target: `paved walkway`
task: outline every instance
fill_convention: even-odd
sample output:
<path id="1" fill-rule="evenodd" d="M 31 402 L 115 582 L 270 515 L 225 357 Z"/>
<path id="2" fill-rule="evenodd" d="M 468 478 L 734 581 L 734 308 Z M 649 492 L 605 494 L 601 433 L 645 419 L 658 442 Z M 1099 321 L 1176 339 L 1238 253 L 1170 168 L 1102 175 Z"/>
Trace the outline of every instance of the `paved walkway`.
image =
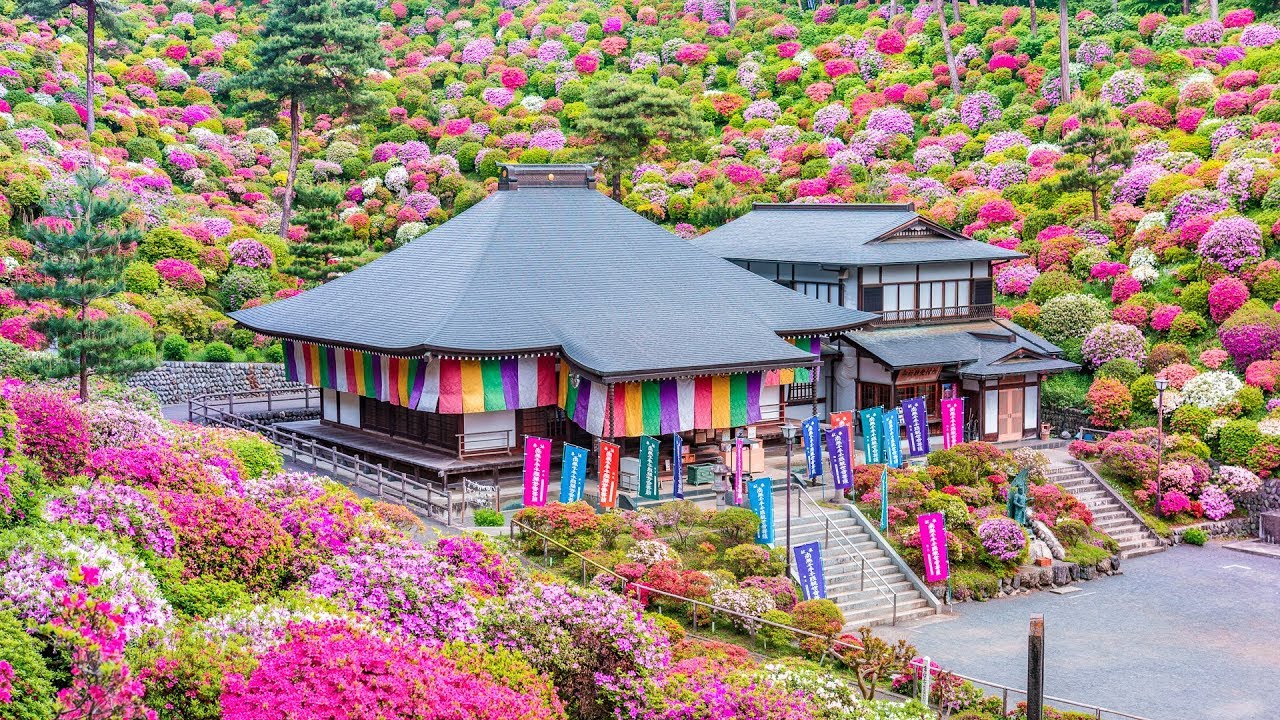
<path id="1" fill-rule="evenodd" d="M 893 630 L 948 668 L 965 675 L 1018 688 L 1026 687 L 1026 634 L 1030 613 L 1044 613 L 1046 629 L 1046 693 L 1158 720 L 1274 720 L 1280 716 L 1280 560 L 1234 552 L 1212 544 L 1203 548 L 1178 546 L 1166 552 L 1126 562 L 1121 575 L 1079 584 L 1081 592 L 1061 596 L 1043 592 L 1003 600 L 956 605 L 956 612 Z"/>

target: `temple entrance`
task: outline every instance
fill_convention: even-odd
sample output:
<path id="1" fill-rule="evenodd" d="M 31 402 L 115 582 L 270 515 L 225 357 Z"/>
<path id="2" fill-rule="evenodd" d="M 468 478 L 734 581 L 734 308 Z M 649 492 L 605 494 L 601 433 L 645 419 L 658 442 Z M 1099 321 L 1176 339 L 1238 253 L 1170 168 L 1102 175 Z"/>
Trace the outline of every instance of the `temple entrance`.
<path id="1" fill-rule="evenodd" d="M 1024 388 L 1000 388 L 998 399 L 998 441 L 1003 442 L 1021 440 L 1023 435 L 1024 419 Z"/>

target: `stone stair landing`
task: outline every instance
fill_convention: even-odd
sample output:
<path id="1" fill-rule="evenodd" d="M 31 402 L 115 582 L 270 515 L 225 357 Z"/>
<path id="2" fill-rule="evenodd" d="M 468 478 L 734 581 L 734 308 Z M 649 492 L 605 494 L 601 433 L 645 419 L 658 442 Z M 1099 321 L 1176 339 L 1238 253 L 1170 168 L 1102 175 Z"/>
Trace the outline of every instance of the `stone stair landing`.
<path id="1" fill-rule="evenodd" d="M 1117 500 L 1112 491 L 1086 470 L 1075 464 L 1055 463 L 1050 468 L 1048 474 L 1051 481 L 1083 502 L 1094 515 L 1094 527 L 1109 535 L 1120 545 L 1120 558 L 1125 559 L 1156 553 L 1166 549 L 1164 541 L 1142 522 L 1134 518 L 1126 506 Z"/>

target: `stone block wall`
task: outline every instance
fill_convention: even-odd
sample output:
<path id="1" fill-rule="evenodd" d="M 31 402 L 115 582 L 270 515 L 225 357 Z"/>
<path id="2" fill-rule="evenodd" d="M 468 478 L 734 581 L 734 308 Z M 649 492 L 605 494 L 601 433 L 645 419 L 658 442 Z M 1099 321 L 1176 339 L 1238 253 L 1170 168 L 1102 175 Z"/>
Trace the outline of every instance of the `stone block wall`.
<path id="1" fill-rule="evenodd" d="M 135 374 L 126 380 L 126 384 L 150 389 L 158 394 L 162 404 L 180 403 L 197 396 L 217 393 L 272 389 L 301 388 L 302 384 L 286 380 L 283 364 L 255 363 L 166 362 L 150 371 Z"/>
<path id="2" fill-rule="evenodd" d="M 1280 509 L 1280 479 L 1272 478 L 1263 481 L 1262 486 L 1258 492 L 1240 499 L 1237 504 L 1247 510 L 1252 516 L 1263 512 Z"/>

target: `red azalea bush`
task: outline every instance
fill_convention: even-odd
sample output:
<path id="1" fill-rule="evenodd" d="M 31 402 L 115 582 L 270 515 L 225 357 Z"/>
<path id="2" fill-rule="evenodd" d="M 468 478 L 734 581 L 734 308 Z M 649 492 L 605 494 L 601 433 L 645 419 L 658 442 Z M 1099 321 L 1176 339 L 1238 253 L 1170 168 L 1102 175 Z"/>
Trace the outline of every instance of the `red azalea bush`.
<path id="1" fill-rule="evenodd" d="M 69 394 L 59 391 L 27 385 L 11 394 L 10 402 L 17 417 L 18 441 L 19 450 L 42 466 L 51 480 L 56 481 L 83 471 L 88 461 L 90 446 L 90 436 L 83 413 Z"/>
<path id="2" fill-rule="evenodd" d="M 1267 392 L 1272 392 L 1276 391 L 1277 380 L 1280 380 L 1280 361 L 1272 360 L 1258 360 L 1248 365 L 1245 372 L 1245 383 L 1257 387 Z"/>
<path id="3" fill-rule="evenodd" d="M 186 579 L 201 576 L 243 583 L 249 590 L 266 591 L 278 587 L 286 568 L 292 549 L 292 540 L 273 516 L 255 504 L 232 497 L 183 493 L 167 493 L 161 497 L 161 505 L 174 529 Z"/>
<path id="4" fill-rule="evenodd" d="M 1051 527 L 1055 527 L 1059 521 L 1066 519 L 1078 520 L 1088 526 L 1093 526 L 1093 515 L 1086 505 L 1074 496 L 1065 492 L 1055 484 L 1029 486 L 1029 494 L 1035 517 Z"/>
<path id="5" fill-rule="evenodd" d="M 1086 398 L 1092 410 L 1091 422 L 1105 428 L 1119 427 L 1127 421 L 1132 411 L 1132 395 L 1128 387 L 1122 382 L 1113 378 L 1097 377 L 1090 386 Z"/>
<path id="6" fill-rule="evenodd" d="M 331 720 L 337 716 L 351 720 L 384 720 L 388 718 L 419 718 L 426 720 L 549 720 L 565 717 L 562 705 L 549 693 L 544 681 L 515 656 L 509 654 L 494 666 L 523 664 L 527 672 L 513 672 L 500 680 L 484 670 L 486 663 L 460 663 L 397 638 L 385 638 L 355 630 L 341 623 L 295 625 L 292 638 L 262 655 L 257 666 L 247 678 L 233 673 L 226 677 L 221 698 L 223 720 Z"/>

